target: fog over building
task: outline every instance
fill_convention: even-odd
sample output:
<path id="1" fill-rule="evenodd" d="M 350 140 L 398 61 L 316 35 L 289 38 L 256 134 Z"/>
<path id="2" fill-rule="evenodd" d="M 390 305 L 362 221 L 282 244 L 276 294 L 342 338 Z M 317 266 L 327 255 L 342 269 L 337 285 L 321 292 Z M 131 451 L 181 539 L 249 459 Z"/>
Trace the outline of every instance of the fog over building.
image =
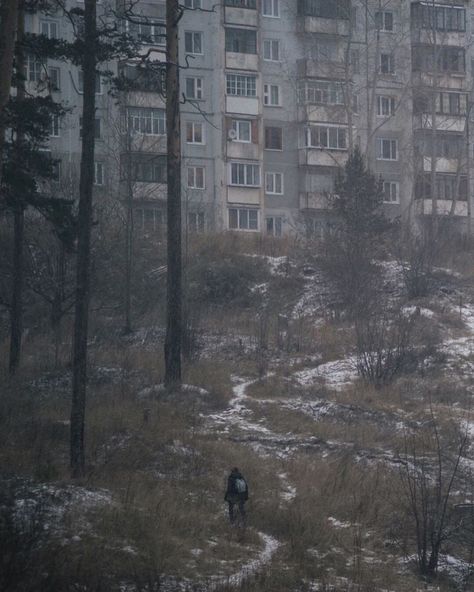
<path id="1" fill-rule="evenodd" d="M 190 230 L 259 232 L 279 236 L 294 232 L 312 233 L 319 237 L 332 228 L 330 197 L 338 170 L 354 146 L 360 146 L 373 172 L 383 180 L 385 213 L 409 224 L 423 224 L 433 211 L 465 230 L 471 217 L 472 157 L 471 122 L 474 12 L 469 2 L 376 0 L 183 0 L 185 10 L 180 22 L 182 146 L 182 177 L 185 218 Z M 131 200 L 136 233 L 160 232 L 166 216 L 166 121 L 161 77 L 140 76 L 135 62 L 102 65 L 103 71 L 135 80 L 134 90 L 111 93 L 107 75 L 98 78 L 95 180 L 95 202 L 105 199 Z M 76 194 L 80 156 L 82 84 L 81 72 L 73 66 L 51 60 L 45 65 L 29 56 L 27 74 L 29 90 L 46 86 L 71 109 L 62 119 L 51 122 L 50 151 L 59 160 L 56 184 L 65 194 Z M 165 2 L 140 0 L 134 9 L 141 19 L 124 25 L 159 60 L 165 47 Z M 28 31 L 72 39 L 72 24 L 65 16 L 28 15 Z"/>

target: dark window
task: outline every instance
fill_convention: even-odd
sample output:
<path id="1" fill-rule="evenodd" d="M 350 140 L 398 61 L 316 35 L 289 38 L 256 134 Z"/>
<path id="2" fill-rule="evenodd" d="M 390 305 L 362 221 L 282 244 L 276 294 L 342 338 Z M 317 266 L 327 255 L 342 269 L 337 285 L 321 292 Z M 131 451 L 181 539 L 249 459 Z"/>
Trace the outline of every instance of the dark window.
<path id="1" fill-rule="evenodd" d="M 282 142 L 283 144 L 282 135 L 282 128 L 278 127 L 265 127 L 265 149 L 278 150 L 283 150 Z"/>
<path id="2" fill-rule="evenodd" d="M 311 16 L 324 18 L 345 19 L 351 19 L 351 5 L 350 0 L 298 0 L 298 15 Z"/>
<path id="3" fill-rule="evenodd" d="M 435 48 L 429 45 L 425 46 L 414 46 L 412 56 L 412 65 L 413 71 L 425 71 L 432 72 L 436 69 L 442 72 L 465 73 L 465 52 L 464 48 L 452 46 L 440 46 Z"/>
<path id="4" fill-rule="evenodd" d="M 239 7 L 243 8 L 256 9 L 256 0 L 225 0 L 225 5 L 228 6 Z"/>
<path id="5" fill-rule="evenodd" d="M 232 28 L 227 28 L 225 32 L 225 47 L 226 51 L 240 53 L 256 54 L 256 31 L 252 30 Z"/>
<path id="6" fill-rule="evenodd" d="M 148 153 L 137 153 L 130 155 L 130 160 L 125 157 L 122 162 L 122 177 L 127 179 L 127 165 L 130 166 L 130 174 L 132 181 L 147 183 L 166 183 L 166 156 Z"/>
<path id="7" fill-rule="evenodd" d="M 466 12 L 464 7 L 460 6 L 435 6 L 425 3 L 412 3 L 411 8 L 411 18 L 412 28 L 417 29 L 427 29 L 441 31 L 460 31 L 462 32 L 466 30 Z"/>
<path id="8" fill-rule="evenodd" d="M 441 200 L 450 200 L 457 199 L 463 201 L 467 201 L 467 177 L 463 175 L 436 173 L 435 178 L 435 196 L 432 195 L 431 186 L 431 175 L 428 173 L 417 177 L 415 185 L 415 197 L 418 199 L 431 199 L 434 197 Z"/>

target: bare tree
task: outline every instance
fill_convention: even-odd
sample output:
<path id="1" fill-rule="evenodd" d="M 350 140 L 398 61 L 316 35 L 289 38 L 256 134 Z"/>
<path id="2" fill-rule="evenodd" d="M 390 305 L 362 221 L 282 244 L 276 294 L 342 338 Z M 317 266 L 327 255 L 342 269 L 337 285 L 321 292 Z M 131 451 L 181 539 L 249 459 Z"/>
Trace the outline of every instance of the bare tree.
<path id="1" fill-rule="evenodd" d="M 167 169 L 168 191 L 167 214 L 168 219 L 167 250 L 168 271 L 167 276 L 167 324 L 165 344 L 165 385 L 170 386 L 181 382 L 182 309 L 182 282 L 181 209 L 181 157 L 180 132 L 179 54 L 178 47 L 178 23 L 182 13 L 179 5 L 178 0 L 167 0 L 166 7 L 167 54 L 166 85 L 167 138 Z"/>

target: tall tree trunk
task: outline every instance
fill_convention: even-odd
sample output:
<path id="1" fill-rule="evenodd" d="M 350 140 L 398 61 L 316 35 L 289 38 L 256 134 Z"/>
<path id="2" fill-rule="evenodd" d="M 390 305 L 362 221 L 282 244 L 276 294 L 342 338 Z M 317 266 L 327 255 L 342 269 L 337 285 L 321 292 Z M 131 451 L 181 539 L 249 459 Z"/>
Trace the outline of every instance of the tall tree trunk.
<path id="1" fill-rule="evenodd" d="M 20 195 L 13 196 L 15 203 L 13 214 L 14 224 L 13 267 L 13 281 L 10 314 L 10 344 L 9 371 L 10 375 L 14 375 L 20 366 L 23 320 L 23 289 L 24 259 L 23 255 L 24 243 L 24 205 Z M 20 43 L 17 47 L 16 59 L 18 72 L 23 72 L 25 67 L 25 55 Z M 17 20 L 18 38 L 22 40 L 24 32 L 24 10 L 16 12 Z M 25 88 L 24 79 L 18 77 L 16 101 L 21 103 L 25 98 Z M 24 140 L 23 133 L 17 132 L 15 142 L 18 150 Z M 4 130 L 0 124 L 0 131 L 3 140 Z"/>
<path id="2" fill-rule="evenodd" d="M 4 109 L 9 99 L 11 86 L 14 56 L 15 43 L 18 21 L 19 0 L 1 0 L 0 9 L 0 163 L 2 162 L 5 128 L 5 122 L 3 116 Z M 0 185 L 1 187 L 2 169 L 0 165 Z"/>
<path id="3" fill-rule="evenodd" d="M 73 478 L 84 476 L 85 464 L 84 437 L 87 376 L 87 351 L 90 286 L 90 246 L 92 219 L 92 194 L 94 174 L 95 116 L 96 44 L 96 0 L 85 0 L 84 17 L 84 42 L 83 75 L 84 84 L 82 122 L 82 145 L 79 190 L 78 233 L 75 306 L 73 357 L 73 374 L 70 443 L 70 462 Z"/>
<path id="4" fill-rule="evenodd" d="M 178 22 L 181 15 L 178 0 L 167 0 L 166 5 L 167 57 L 166 90 L 167 142 L 167 181 L 168 187 L 167 210 L 167 324 L 165 344 L 165 386 L 181 383 L 182 308 L 182 287 L 181 218 L 181 162 L 179 96 L 178 39 Z"/>
<path id="5" fill-rule="evenodd" d="M 132 329 L 131 314 L 131 290 L 133 266 L 133 239 L 134 235 L 133 216 L 133 195 L 132 154 L 132 146 L 131 131 L 128 120 L 126 111 L 124 115 L 126 122 L 126 171 L 127 185 L 126 208 L 125 237 L 125 278 L 124 309 L 124 333 L 130 333 Z"/>
<path id="6" fill-rule="evenodd" d="M 18 204 L 14 211 L 14 239 L 13 262 L 13 282 L 12 297 L 10 311 L 10 346 L 9 369 L 10 375 L 14 375 L 18 369 L 20 364 L 21 353 L 23 318 L 23 286 L 24 264 L 23 250 L 24 244 L 24 210 L 22 204 Z"/>

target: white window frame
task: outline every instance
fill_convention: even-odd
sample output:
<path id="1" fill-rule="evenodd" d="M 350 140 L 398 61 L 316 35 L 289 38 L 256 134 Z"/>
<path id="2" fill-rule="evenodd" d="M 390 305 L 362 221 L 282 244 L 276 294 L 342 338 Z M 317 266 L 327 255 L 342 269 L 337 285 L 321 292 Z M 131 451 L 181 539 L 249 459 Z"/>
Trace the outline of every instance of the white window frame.
<path id="1" fill-rule="evenodd" d="M 305 147 L 312 149 L 316 149 L 332 151 L 348 151 L 348 127 L 344 126 L 321 124 L 316 125 L 312 125 L 305 128 Z M 327 145 L 319 144 L 312 144 L 312 134 L 313 130 L 317 132 L 320 138 L 322 133 L 327 134 Z M 331 131 L 336 129 L 336 145 L 331 145 Z M 341 137 L 344 137 L 344 142 L 340 143 L 340 132 L 345 132 Z"/>
<path id="2" fill-rule="evenodd" d="M 61 71 L 59 67 L 48 66 L 47 68 L 48 78 L 49 84 L 53 92 L 56 92 L 61 90 Z M 57 84 L 53 87 L 53 83 L 51 73 L 53 71 L 57 73 L 56 80 Z"/>
<path id="3" fill-rule="evenodd" d="M 202 211 L 192 211 L 188 212 L 187 227 L 189 232 L 199 233 L 200 234 L 205 232 L 206 228 L 205 217 L 205 213 Z"/>
<path id="4" fill-rule="evenodd" d="M 185 41 L 185 53 L 191 55 L 203 55 L 204 51 L 203 50 L 203 32 L 199 31 L 185 31 L 184 35 Z M 196 39 L 199 38 L 200 40 L 199 42 L 200 46 L 200 51 L 196 51 Z M 188 39 L 191 39 L 191 45 L 192 49 L 190 50 L 186 49 Z"/>
<path id="5" fill-rule="evenodd" d="M 226 95 L 231 96 L 257 98 L 257 79 L 256 75 L 250 75 L 227 73 L 226 76 Z M 234 93 L 229 91 L 229 89 L 237 91 Z"/>
<path id="6" fill-rule="evenodd" d="M 236 132 L 236 136 L 232 141 L 243 143 L 252 143 L 252 124 L 251 120 L 241 119 L 232 119 L 231 124 L 231 128 Z M 246 127 L 248 131 L 248 139 L 244 139 L 246 134 L 243 131 Z"/>
<path id="7" fill-rule="evenodd" d="M 55 115 L 51 115 L 50 127 L 50 131 L 49 136 L 52 138 L 59 138 L 60 136 L 60 119 L 59 115 L 53 114 Z"/>
<path id="8" fill-rule="evenodd" d="M 393 33 L 395 30 L 395 26 L 394 12 L 390 10 L 380 10 L 375 12 L 375 21 L 377 30 L 384 32 Z M 391 16 L 391 20 L 392 28 L 386 28 L 387 22 L 387 16 L 389 13 Z M 379 13 L 381 15 L 379 23 L 377 22 Z"/>
<path id="9" fill-rule="evenodd" d="M 386 95 L 377 95 L 377 117 L 387 118 L 395 115 L 396 109 L 396 98 L 392 96 Z M 387 108 L 385 113 L 384 105 Z"/>
<path id="10" fill-rule="evenodd" d="M 185 77 L 185 89 L 186 95 L 185 95 L 187 99 L 196 100 L 203 100 L 204 96 L 203 95 L 203 78 L 197 77 L 191 76 L 193 77 Z M 188 81 L 190 81 L 192 85 L 192 94 L 188 94 Z"/>
<path id="11" fill-rule="evenodd" d="M 229 186 L 244 187 L 259 188 L 261 184 L 261 168 L 259 163 L 254 163 L 237 161 L 229 162 Z M 233 172 L 236 167 L 243 167 L 237 171 L 237 181 L 233 181 Z M 240 182 L 241 171 L 243 174 L 243 182 Z M 249 182 L 249 177 L 253 178 Z M 248 173 L 252 170 L 251 174 Z"/>
<path id="12" fill-rule="evenodd" d="M 395 62 L 395 57 L 392 52 L 388 53 L 382 51 L 379 55 L 379 74 L 386 76 L 391 76 L 395 75 L 396 71 Z M 388 58 L 388 64 L 389 66 L 388 71 L 384 72 L 382 66 L 384 56 Z"/>
<path id="13" fill-rule="evenodd" d="M 399 151 L 398 146 L 398 140 L 393 138 L 378 137 L 376 140 L 376 155 L 377 153 L 376 159 L 386 161 L 398 161 L 398 155 Z M 383 156 L 384 151 L 383 147 L 385 142 L 390 142 L 390 149 L 389 151 L 391 156 L 387 158 Z M 392 156 L 395 152 L 395 157 Z"/>
<path id="14" fill-rule="evenodd" d="M 94 161 L 94 185 L 97 186 L 103 186 L 105 183 L 105 170 L 104 163 L 99 161 Z"/>
<path id="15" fill-rule="evenodd" d="M 400 203 L 399 194 L 399 181 L 383 181 L 383 203 L 390 204 L 396 204 Z M 387 191 L 386 193 L 386 188 L 387 184 L 389 186 L 388 193 L 390 199 L 386 199 Z M 395 194 L 395 199 L 392 199 L 392 194 L 393 196 L 392 190 Z"/>
<path id="16" fill-rule="evenodd" d="M 184 0 L 184 7 L 189 9 L 193 9 L 194 10 L 202 8 L 202 0 Z"/>
<path id="17" fill-rule="evenodd" d="M 205 190 L 205 167 L 201 166 L 197 166 L 193 165 L 187 167 L 187 187 L 190 189 L 201 190 Z M 202 172 L 202 185 L 198 185 L 198 178 L 197 171 L 199 168 Z"/>
<path id="18" fill-rule="evenodd" d="M 265 219 L 265 232 L 267 236 L 271 236 L 279 238 L 279 237 L 283 236 L 283 232 L 284 216 L 267 216 Z M 271 232 L 268 227 L 271 220 Z"/>
<path id="19" fill-rule="evenodd" d="M 166 113 L 164 109 L 143 108 L 137 107 L 129 107 L 127 115 L 128 117 L 128 125 L 130 131 L 152 136 L 160 136 L 166 134 Z"/>
<path id="20" fill-rule="evenodd" d="M 185 124 L 186 142 L 187 144 L 196 145 L 205 145 L 206 141 L 205 134 L 205 128 L 203 122 L 187 121 Z M 199 127 L 200 129 L 201 142 L 196 140 L 199 135 Z M 188 140 L 188 131 L 191 131 L 191 140 Z"/>
<path id="21" fill-rule="evenodd" d="M 264 87 L 263 97 L 264 101 L 264 106 L 269 107 L 282 107 L 281 86 L 269 83 L 264 83 L 263 87 Z M 276 103 L 272 102 L 273 96 L 272 88 L 273 89 L 277 88 L 278 98 L 278 102 Z"/>
<path id="22" fill-rule="evenodd" d="M 55 20 L 41 19 L 39 24 L 39 28 L 40 34 L 45 35 L 49 39 L 59 39 L 59 22 Z M 47 32 L 43 32 L 43 27 L 46 26 Z M 52 33 L 51 29 L 55 28 L 55 34 Z"/>
<path id="23" fill-rule="evenodd" d="M 258 232 L 260 225 L 260 214 L 259 210 L 255 208 L 241 207 L 229 207 L 228 212 L 228 224 L 229 230 L 252 232 Z M 235 210 L 237 213 L 237 227 L 231 227 L 230 221 L 231 211 Z M 256 226 L 250 229 L 250 212 L 256 213 Z M 247 222 L 246 227 L 243 223 L 246 216 Z"/>
<path id="24" fill-rule="evenodd" d="M 270 195 L 284 195 L 284 175 L 280 172 L 275 172 L 269 171 L 265 173 L 265 194 Z M 279 192 L 277 189 L 277 179 L 279 176 L 279 182 L 280 188 Z"/>
<path id="25" fill-rule="evenodd" d="M 273 62 L 280 62 L 281 58 L 281 49 L 280 40 L 271 38 L 264 38 L 263 41 L 263 60 Z"/>
<path id="26" fill-rule="evenodd" d="M 280 0 L 262 0 L 262 14 L 264 17 L 275 18 L 280 18 Z"/>
<path id="27" fill-rule="evenodd" d="M 40 82 L 42 79 L 44 71 L 43 68 L 43 63 L 35 58 L 32 54 L 28 54 L 26 62 L 26 71 L 27 69 L 26 77 L 29 82 Z"/>

